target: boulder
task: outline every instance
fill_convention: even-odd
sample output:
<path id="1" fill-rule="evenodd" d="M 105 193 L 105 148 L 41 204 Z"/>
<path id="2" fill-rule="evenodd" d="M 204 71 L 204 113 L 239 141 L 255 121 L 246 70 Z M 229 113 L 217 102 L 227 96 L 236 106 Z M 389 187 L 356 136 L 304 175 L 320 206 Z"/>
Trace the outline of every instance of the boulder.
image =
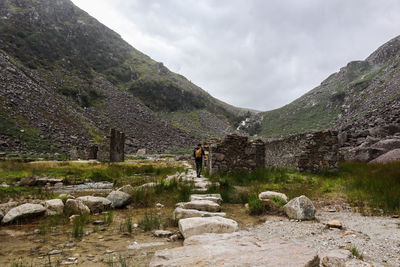
<path id="1" fill-rule="evenodd" d="M 371 148 L 379 149 L 383 149 L 387 151 L 400 148 L 400 139 L 384 139 L 386 140 L 381 140 L 378 142 L 372 145 Z"/>
<path id="2" fill-rule="evenodd" d="M 23 178 L 21 179 L 19 184 L 22 186 L 35 186 L 36 184 L 36 180 L 38 179 L 34 176 L 29 177 Z"/>
<path id="3" fill-rule="evenodd" d="M 317 252 L 313 249 L 288 241 L 276 238 L 261 240 L 256 237 L 249 232 L 243 231 L 227 234 L 206 234 L 193 236 L 185 239 L 184 246 L 157 251 L 151 259 L 150 266 L 154 267 L 169 266 L 252 266 L 274 266 L 315 267 L 319 266 L 319 258 Z"/>
<path id="4" fill-rule="evenodd" d="M 77 197 L 76 199 L 81 201 L 89 208 L 92 213 L 99 213 L 103 211 L 111 208 L 112 202 L 106 198 L 102 197 L 88 196 Z"/>
<path id="5" fill-rule="evenodd" d="M 208 200 L 214 202 L 218 204 L 221 204 L 222 202 L 222 198 L 220 194 L 192 194 L 190 197 L 190 201 L 203 200 Z"/>
<path id="6" fill-rule="evenodd" d="M 348 250 L 340 249 L 336 249 L 338 250 L 333 250 L 326 253 L 321 254 L 321 262 L 322 266 L 327 267 L 345 267 L 346 265 L 346 261 L 347 261 L 353 257 L 352 253 Z"/>
<path id="7" fill-rule="evenodd" d="M 122 208 L 129 204 L 131 201 L 131 195 L 121 191 L 112 191 L 107 197 L 107 198 L 112 204 L 115 208 Z"/>
<path id="8" fill-rule="evenodd" d="M 214 217 L 212 216 L 226 217 L 226 213 L 220 212 L 211 212 L 201 211 L 193 209 L 185 209 L 178 207 L 174 210 L 173 214 L 173 218 L 174 220 L 178 220 L 186 218 L 199 217 Z"/>
<path id="9" fill-rule="evenodd" d="M 372 163 L 385 163 L 397 161 L 400 161 L 400 147 L 399 149 L 395 149 L 388 152 L 378 157 L 371 161 L 369 162 Z"/>
<path id="10" fill-rule="evenodd" d="M 238 229 L 238 225 L 236 221 L 229 219 L 216 216 L 214 217 L 200 217 L 188 218 L 179 220 L 179 229 L 183 236 L 187 238 L 191 236 L 198 235 L 206 233 L 229 233 L 234 232 Z"/>
<path id="11" fill-rule="evenodd" d="M 38 204 L 34 204 L 26 203 L 28 204 L 23 204 L 9 210 L 2 220 L 2 223 L 5 224 L 10 223 L 16 220 L 27 218 L 30 218 L 40 216 L 44 214 L 46 210 L 42 205 Z"/>
<path id="12" fill-rule="evenodd" d="M 181 207 L 185 209 L 195 209 L 201 211 L 215 212 L 219 212 L 221 209 L 220 205 L 212 201 L 208 200 L 195 200 L 193 201 L 180 203 Z"/>
<path id="13" fill-rule="evenodd" d="M 288 217 L 292 219 L 303 220 L 311 220 L 315 218 L 316 209 L 310 199 L 309 200 L 306 196 L 302 195 L 303 196 L 297 197 L 288 202 L 283 208 L 285 213 Z"/>
<path id="14" fill-rule="evenodd" d="M 130 195 L 132 195 L 134 191 L 134 188 L 132 186 L 128 184 L 129 185 L 125 185 L 117 190 L 118 191 L 120 191 Z"/>
<path id="15" fill-rule="evenodd" d="M 70 213 L 71 214 L 75 214 L 90 213 L 90 209 L 80 200 L 76 199 L 68 199 L 66 202 L 64 207 L 66 211 Z"/>
<path id="16" fill-rule="evenodd" d="M 64 209 L 64 204 L 62 200 L 60 199 L 51 199 L 53 200 L 48 200 L 44 202 L 44 206 L 46 209 L 46 215 L 48 216 L 62 214 Z"/>
<path id="17" fill-rule="evenodd" d="M 282 200 L 286 203 L 288 200 L 287 196 L 285 194 L 277 192 L 271 191 L 264 191 L 266 192 L 261 192 L 258 197 L 262 201 L 267 199 L 271 199 L 278 198 Z"/>

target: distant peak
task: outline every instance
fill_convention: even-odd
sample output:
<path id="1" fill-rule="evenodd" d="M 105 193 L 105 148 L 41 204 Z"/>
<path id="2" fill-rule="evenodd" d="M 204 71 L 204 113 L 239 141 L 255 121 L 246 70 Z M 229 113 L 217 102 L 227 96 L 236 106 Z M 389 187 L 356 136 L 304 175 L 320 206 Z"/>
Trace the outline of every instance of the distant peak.
<path id="1" fill-rule="evenodd" d="M 366 59 L 367 62 L 374 64 L 379 64 L 377 65 L 384 63 L 389 59 L 395 56 L 400 50 L 400 36 L 397 36 L 381 46 Z"/>

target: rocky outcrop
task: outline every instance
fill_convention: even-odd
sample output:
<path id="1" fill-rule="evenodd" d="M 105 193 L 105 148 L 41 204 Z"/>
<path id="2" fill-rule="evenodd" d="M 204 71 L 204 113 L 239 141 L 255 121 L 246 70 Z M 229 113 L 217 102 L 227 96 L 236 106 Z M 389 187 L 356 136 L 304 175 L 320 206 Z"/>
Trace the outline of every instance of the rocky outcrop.
<path id="1" fill-rule="evenodd" d="M 195 262 L 195 266 L 279 266 L 318 267 L 320 261 L 316 251 L 307 247 L 288 241 L 280 239 L 275 239 L 261 240 L 255 237 L 250 232 L 239 232 L 230 234 L 206 234 L 193 236 L 185 239 L 184 246 L 172 249 L 163 250 L 156 252 L 149 265 L 153 267 L 170 266 L 192 266 Z"/>
<path id="2" fill-rule="evenodd" d="M 394 149 L 378 157 L 371 161 L 369 162 L 372 163 L 386 163 L 396 161 L 400 161 L 400 149 Z"/>
<path id="3" fill-rule="evenodd" d="M 33 204 L 27 203 L 28 204 L 23 204 L 14 208 L 13 208 L 7 212 L 7 214 L 3 217 L 2 222 L 4 224 L 11 223 L 17 220 L 21 220 L 22 219 L 35 217 L 39 216 L 44 215 L 44 214 L 46 210 L 42 205 L 37 204 Z"/>
<path id="4" fill-rule="evenodd" d="M 236 221 L 230 219 L 219 217 L 195 217 L 189 218 L 179 220 L 179 229 L 182 234 L 185 238 L 196 235 L 200 235 L 206 233 L 230 233 L 235 231 L 238 229 L 238 225 Z"/>
<path id="5" fill-rule="evenodd" d="M 283 207 L 285 213 L 289 218 L 299 220 L 311 220 L 315 218 L 316 209 L 310 199 L 309 200 L 306 196 L 302 195 L 291 200 Z"/>
<path id="6" fill-rule="evenodd" d="M 122 208 L 129 204 L 131 200 L 131 195 L 128 194 L 123 192 L 124 191 L 112 191 L 107 197 L 108 200 L 112 203 L 113 207 L 118 208 Z"/>

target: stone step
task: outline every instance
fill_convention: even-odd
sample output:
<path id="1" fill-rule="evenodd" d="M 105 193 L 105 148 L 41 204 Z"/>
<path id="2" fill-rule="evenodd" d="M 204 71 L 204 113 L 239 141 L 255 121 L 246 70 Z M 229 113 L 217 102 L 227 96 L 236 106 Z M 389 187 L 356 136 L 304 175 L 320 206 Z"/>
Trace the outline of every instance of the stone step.
<path id="1" fill-rule="evenodd" d="M 195 201 L 177 203 L 176 206 L 185 209 L 193 209 L 201 211 L 215 212 L 219 212 L 221 210 L 221 206 L 218 204 L 212 201 L 208 200 L 193 200 Z"/>
<path id="2" fill-rule="evenodd" d="M 201 211 L 193 209 L 184 209 L 180 207 L 178 207 L 174 210 L 173 214 L 173 218 L 174 220 L 178 220 L 187 218 L 198 217 L 214 217 L 212 216 L 226 217 L 226 213 L 222 212 L 213 212 Z"/>
<path id="3" fill-rule="evenodd" d="M 179 220 L 179 229 L 185 239 L 191 236 L 203 234 L 208 233 L 230 233 L 234 232 L 238 229 L 238 225 L 236 221 L 221 217 L 215 216 L 213 217 L 196 217 L 183 219 Z"/>
<path id="4" fill-rule="evenodd" d="M 192 194 L 190 197 L 190 201 L 201 200 L 207 200 L 212 201 L 218 204 L 221 204 L 222 202 L 222 198 L 220 194 Z"/>

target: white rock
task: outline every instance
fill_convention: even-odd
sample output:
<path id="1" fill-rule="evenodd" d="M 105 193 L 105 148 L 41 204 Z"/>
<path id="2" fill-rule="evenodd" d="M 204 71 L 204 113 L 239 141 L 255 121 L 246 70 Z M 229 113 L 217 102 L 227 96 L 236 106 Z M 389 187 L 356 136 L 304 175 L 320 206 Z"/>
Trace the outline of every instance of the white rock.
<path id="1" fill-rule="evenodd" d="M 147 150 L 144 148 L 142 149 L 138 149 L 137 153 L 135 154 L 138 156 L 143 156 L 147 154 Z"/>
<path id="2" fill-rule="evenodd" d="M 316 251 L 307 247 L 288 241 L 276 238 L 263 240 L 258 239 L 249 232 L 244 231 L 227 234 L 208 234 L 198 235 L 190 237 L 184 241 L 184 246 L 175 248 L 162 250 L 155 253 L 150 262 L 150 267 L 173 266 L 272 266 L 288 266 L 315 267 L 319 266 L 319 258 Z"/>
<path id="3" fill-rule="evenodd" d="M 180 207 L 178 207 L 174 210 L 173 214 L 173 218 L 174 220 L 178 220 L 186 218 L 199 217 L 214 217 L 212 216 L 226 217 L 226 213 L 220 212 L 213 212 L 201 211 L 193 209 L 184 209 Z"/>
<path id="4" fill-rule="evenodd" d="M 44 202 L 44 206 L 46 209 L 46 215 L 48 216 L 61 214 L 63 213 L 64 205 L 63 201 L 60 199 L 52 199 Z"/>
<path id="5" fill-rule="evenodd" d="M 156 247 L 165 245 L 167 243 L 163 242 L 155 242 L 147 243 L 137 244 L 136 242 L 126 248 L 129 250 L 138 250 L 146 248 Z"/>
<path id="6" fill-rule="evenodd" d="M 235 231 L 238 229 L 238 225 L 236 221 L 229 219 L 216 216 L 214 217 L 200 217 L 188 218 L 179 220 L 179 229 L 183 236 L 187 238 L 191 236 L 196 235 L 207 233 L 230 233 Z"/>
<path id="7" fill-rule="evenodd" d="M 104 210 L 111 208 L 111 206 L 112 202 L 109 200 L 103 197 L 87 196 L 82 196 L 75 199 L 81 201 L 89 208 L 92 213 L 98 213 L 103 211 Z"/>
<path id="8" fill-rule="evenodd" d="M 166 230 L 157 230 L 153 232 L 153 236 L 158 237 L 162 237 L 160 238 L 167 237 L 168 237 L 172 235 L 173 233 L 173 232 Z"/>
<path id="9" fill-rule="evenodd" d="M 2 224 L 10 223 L 16 220 L 24 218 L 34 217 L 39 216 L 44 214 L 46 210 L 42 205 L 37 204 L 33 204 L 27 203 L 28 204 L 23 204 L 9 210 L 2 220 Z"/>
<path id="10" fill-rule="evenodd" d="M 208 200 L 193 200 L 195 201 L 186 202 L 182 203 L 182 208 L 187 209 L 194 209 L 202 211 L 217 212 L 219 212 L 221 209 L 220 205 L 212 201 Z"/>
<path id="11" fill-rule="evenodd" d="M 131 201 L 131 195 L 128 194 L 121 191 L 112 191 L 107 197 L 108 200 L 111 201 L 112 205 L 116 208 L 120 208 L 124 207 L 130 203 Z"/>
<path id="12" fill-rule="evenodd" d="M 192 194 L 190 197 L 190 201 L 201 200 L 207 200 L 212 201 L 218 204 L 221 204 L 222 202 L 222 198 L 220 194 Z"/>
<path id="13" fill-rule="evenodd" d="M 292 219 L 303 220 L 311 220 L 315 218 L 316 209 L 310 199 L 309 199 L 305 196 L 303 195 L 301 196 L 293 199 L 286 204 L 283 208 L 285 213 L 288 217 Z"/>
<path id="14" fill-rule="evenodd" d="M 80 200 L 74 199 L 68 199 L 65 204 L 65 210 L 71 214 L 75 214 L 90 213 L 90 209 Z"/>
<path id="15" fill-rule="evenodd" d="M 282 193 L 271 191 L 264 191 L 266 192 L 261 192 L 258 197 L 259 197 L 260 200 L 269 199 L 278 198 L 282 199 L 285 203 L 289 200 L 288 199 L 286 195 Z"/>

